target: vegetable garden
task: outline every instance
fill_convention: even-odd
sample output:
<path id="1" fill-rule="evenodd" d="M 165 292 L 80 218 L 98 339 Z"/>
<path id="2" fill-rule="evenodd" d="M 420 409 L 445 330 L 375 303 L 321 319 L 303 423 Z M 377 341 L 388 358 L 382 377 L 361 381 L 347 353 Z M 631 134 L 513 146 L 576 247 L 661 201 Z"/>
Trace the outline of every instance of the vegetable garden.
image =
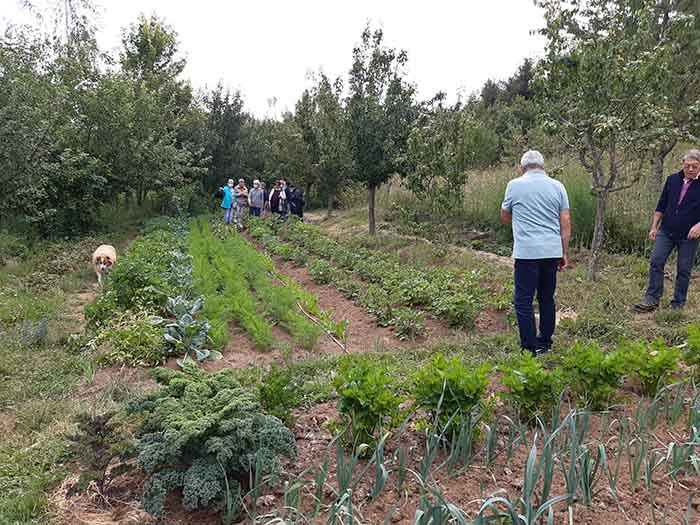
<path id="1" fill-rule="evenodd" d="M 388 236 L 386 250 L 346 237 L 333 237 L 317 226 L 294 221 L 250 220 L 248 237 L 205 216 L 195 219 L 159 219 L 148 222 L 121 257 L 102 291 L 85 307 L 85 331 L 69 336 L 62 351 L 84 369 L 87 393 L 98 377 L 119 378 L 127 369 L 151 371 L 130 376 L 129 382 L 94 387 L 110 394 L 86 406 L 78 398 L 58 442 L 65 446 L 67 478 L 53 493 L 49 507 L 59 521 L 104 523 L 115 507 L 129 510 L 139 523 L 401 523 L 422 524 L 455 523 L 696 523 L 699 516 L 695 495 L 700 487 L 700 389 L 696 384 L 700 362 L 700 326 L 688 324 L 681 339 L 622 340 L 613 346 L 590 338 L 573 339 L 544 359 L 518 354 L 512 332 L 480 333 L 474 322 L 487 308 L 508 319 L 507 287 L 494 286 L 500 275 L 476 264 L 457 268 L 439 247 L 413 261 L 391 245 L 411 246 Z M 387 330 L 396 347 L 351 345 L 352 325 L 327 306 L 329 293 L 364 313 L 374 330 Z M 13 343 L 14 352 L 49 344 L 28 339 L 41 329 L 42 310 L 35 313 L 30 330 L 5 317 L 2 323 L 26 334 Z M 265 362 L 234 360 L 241 351 L 269 357 Z M 443 325 L 447 338 L 426 333 L 427 323 Z"/>

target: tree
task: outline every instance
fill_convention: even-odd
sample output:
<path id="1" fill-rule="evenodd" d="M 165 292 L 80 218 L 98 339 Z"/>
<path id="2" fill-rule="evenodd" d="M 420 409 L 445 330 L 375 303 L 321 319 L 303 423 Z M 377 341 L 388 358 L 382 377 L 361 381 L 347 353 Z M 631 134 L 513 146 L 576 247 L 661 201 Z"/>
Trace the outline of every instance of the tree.
<path id="1" fill-rule="evenodd" d="M 136 23 L 131 25 L 128 29 L 123 31 L 121 61 L 123 70 L 129 73 L 138 79 L 157 84 L 174 79 L 184 70 L 185 60 L 176 58 L 179 46 L 176 32 L 163 21 L 153 14 L 149 19 L 142 14 Z"/>
<path id="2" fill-rule="evenodd" d="M 304 90 L 301 97 L 296 103 L 293 119 L 301 134 L 301 137 L 305 146 L 306 153 L 304 157 L 305 163 L 303 170 L 303 175 L 301 179 L 295 178 L 294 183 L 298 186 L 305 185 L 307 197 L 310 193 L 313 186 L 318 180 L 319 154 L 319 148 L 318 137 L 313 128 L 313 122 L 316 111 L 316 102 L 312 93 L 308 90 Z"/>
<path id="3" fill-rule="evenodd" d="M 232 94 L 228 91 L 224 92 L 220 83 L 212 92 L 205 97 L 204 103 L 207 110 L 207 135 L 205 152 L 209 160 L 206 179 L 202 187 L 206 192 L 210 192 L 230 178 L 239 178 L 241 169 L 241 151 L 240 147 L 241 129 L 246 118 L 243 109 L 243 100 L 241 94 L 237 91 Z"/>
<path id="4" fill-rule="evenodd" d="M 664 47 L 649 49 L 645 31 L 631 32 L 627 30 L 629 10 L 620 3 L 603 0 L 547 0 L 539 3 L 545 8 L 546 26 L 543 32 L 547 39 L 547 57 L 542 63 L 538 87 L 550 130 L 556 133 L 578 156 L 581 163 L 590 174 L 596 203 L 596 213 L 588 275 L 592 280 L 597 277 L 605 233 L 605 215 L 610 193 L 627 189 L 639 179 L 644 159 L 667 135 L 673 124 L 659 79 L 669 73 Z M 641 20 L 654 14 L 636 12 Z"/>
<path id="5" fill-rule="evenodd" d="M 382 46 L 383 33 L 380 29 L 372 32 L 368 25 L 363 32 L 360 45 L 353 49 L 353 64 L 349 76 L 350 96 L 348 102 L 350 129 L 350 148 L 355 179 L 365 184 L 368 190 L 368 218 L 370 234 L 375 234 L 375 190 L 395 173 L 403 173 L 408 168 L 407 147 L 408 137 L 416 112 L 413 105 L 414 89 L 404 81 L 403 68 L 407 61 L 407 54 Z"/>
<path id="6" fill-rule="evenodd" d="M 334 200 L 340 187 L 348 180 L 351 174 L 351 162 L 349 145 L 347 113 L 341 102 L 342 83 L 339 78 L 332 84 L 326 75 L 322 74 L 314 91 L 314 97 L 317 109 L 312 122 L 316 142 L 318 146 L 318 171 L 320 191 L 326 197 L 327 207 L 327 216 L 331 217 Z"/>
<path id="7" fill-rule="evenodd" d="M 460 110 L 460 104 L 450 107 L 443 106 L 444 94 L 440 93 L 435 98 L 424 105 L 424 110 L 410 133 L 408 141 L 408 153 L 411 169 L 406 173 L 405 180 L 409 189 L 417 194 L 431 194 L 435 189 L 435 182 L 440 181 L 446 183 L 449 193 L 461 196 L 461 187 L 466 180 L 465 164 L 464 115 Z"/>

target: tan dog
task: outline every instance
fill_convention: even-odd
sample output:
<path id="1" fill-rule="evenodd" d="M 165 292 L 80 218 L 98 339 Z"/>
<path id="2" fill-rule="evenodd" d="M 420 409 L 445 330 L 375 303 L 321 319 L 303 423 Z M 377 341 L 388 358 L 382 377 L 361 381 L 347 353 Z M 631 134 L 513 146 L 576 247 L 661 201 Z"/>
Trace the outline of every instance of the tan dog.
<path id="1" fill-rule="evenodd" d="M 111 269 L 117 260 L 117 256 L 115 248 L 110 245 L 100 245 L 95 251 L 92 256 L 92 260 L 99 284 L 102 285 L 102 279 Z"/>

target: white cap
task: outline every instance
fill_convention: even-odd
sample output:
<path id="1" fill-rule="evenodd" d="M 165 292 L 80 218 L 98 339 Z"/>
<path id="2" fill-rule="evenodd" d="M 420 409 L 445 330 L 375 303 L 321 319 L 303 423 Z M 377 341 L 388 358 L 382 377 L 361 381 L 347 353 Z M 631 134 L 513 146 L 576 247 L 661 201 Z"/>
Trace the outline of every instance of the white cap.
<path id="1" fill-rule="evenodd" d="M 256 184 L 260 184 L 259 179 L 258 181 L 257 179 L 253 181 L 254 186 Z"/>
<path id="2" fill-rule="evenodd" d="M 521 158 L 520 164 L 523 167 L 530 165 L 534 165 L 544 167 L 544 160 L 543 156 L 539 151 L 533 150 L 529 150 L 525 152 Z"/>

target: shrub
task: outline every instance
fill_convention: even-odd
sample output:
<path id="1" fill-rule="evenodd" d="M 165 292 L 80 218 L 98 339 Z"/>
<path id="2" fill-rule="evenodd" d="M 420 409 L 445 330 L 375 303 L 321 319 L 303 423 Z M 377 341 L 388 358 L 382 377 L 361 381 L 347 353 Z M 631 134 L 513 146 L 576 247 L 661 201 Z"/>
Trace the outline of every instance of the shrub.
<path id="1" fill-rule="evenodd" d="M 98 328 L 108 323 L 118 309 L 117 302 L 117 298 L 115 292 L 111 290 L 108 290 L 97 296 L 93 302 L 86 305 L 84 309 L 84 314 L 89 327 Z"/>
<path id="2" fill-rule="evenodd" d="M 13 258 L 22 258 L 26 257 L 30 250 L 23 240 L 16 236 L 4 231 L 0 231 L 0 265 L 5 264 L 6 260 Z"/>
<path id="3" fill-rule="evenodd" d="M 417 337 L 424 335 L 425 331 L 425 317 L 424 313 L 410 308 L 401 307 L 397 308 L 392 311 L 393 315 L 391 322 L 394 328 L 395 333 L 398 338 L 404 340 L 408 339 L 413 340 Z"/>
<path id="4" fill-rule="evenodd" d="M 82 468 L 78 481 L 71 489 L 71 493 L 85 492 L 91 482 L 95 482 L 99 494 L 104 494 L 112 480 L 129 468 L 124 464 L 119 468 L 112 469 L 108 475 L 107 469 L 115 459 L 127 460 L 133 449 L 133 444 L 129 435 L 121 429 L 121 423 L 114 420 L 116 412 L 112 411 L 104 414 L 92 415 L 85 413 L 77 415 L 78 433 L 69 437 L 72 452 L 78 461 Z"/>
<path id="5" fill-rule="evenodd" d="M 334 281 L 335 275 L 334 269 L 331 264 L 321 259 L 315 259 L 308 265 L 309 272 L 313 280 L 318 284 L 328 284 Z"/>
<path id="6" fill-rule="evenodd" d="M 373 443 L 375 439 L 375 432 L 380 429 L 386 429 L 395 426 L 398 415 L 398 410 L 401 400 L 397 395 L 385 367 L 365 356 L 347 357 L 340 361 L 337 374 L 333 382 L 335 388 L 340 398 L 339 405 L 339 410 L 349 428 L 352 443 L 356 445 Z"/>
<path id="7" fill-rule="evenodd" d="M 694 324 L 696 325 L 689 325 L 687 329 L 687 344 L 683 352 L 683 360 L 688 366 L 695 367 L 697 372 L 700 367 L 700 325 Z"/>
<path id="8" fill-rule="evenodd" d="M 283 368 L 273 365 L 260 383 L 259 388 L 260 399 L 263 407 L 268 413 L 277 417 L 289 425 L 293 424 L 294 419 L 290 411 L 299 406 L 302 400 L 301 389 L 304 381 L 298 382 L 299 376 L 288 368 Z"/>
<path id="9" fill-rule="evenodd" d="M 166 357 L 166 347 L 162 328 L 156 326 L 149 321 L 149 316 L 142 314 L 127 312 L 113 319 L 108 326 L 98 337 L 99 343 L 103 343 L 106 347 L 104 352 L 99 355 L 98 362 L 104 365 L 125 364 L 131 366 L 153 366 L 162 363 Z M 116 311 L 113 315 L 117 315 Z"/>
<path id="10" fill-rule="evenodd" d="M 560 370 L 547 371 L 535 357 L 528 353 L 524 353 L 519 357 L 502 367 L 503 376 L 502 384 L 508 389 L 504 396 L 512 402 L 520 411 L 522 417 L 529 419 L 535 416 L 545 417 L 550 414 L 562 391 L 562 379 Z"/>
<path id="11" fill-rule="evenodd" d="M 393 311 L 389 294 L 382 288 L 375 284 L 370 284 L 361 298 L 361 303 L 371 315 L 377 319 L 377 323 L 381 326 L 386 326 L 390 325 L 393 318 Z"/>
<path id="12" fill-rule="evenodd" d="M 637 381 L 643 394 L 654 397 L 660 386 L 664 385 L 670 374 L 676 370 L 680 356 L 680 349 L 668 347 L 662 339 L 658 339 L 649 344 L 642 342 L 636 343 L 625 341 L 621 343 L 617 351 L 625 365 L 627 374 Z"/>
<path id="13" fill-rule="evenodd" d="M 179 266 L 185 256 L 176 252 L 178 241 L 174 234 L 159 230 L 134 241 L 125 256 L 121 257 L 108 276 L 108 287 L 114 292 L 117 305 L 124 309 L 140 306 L 160 310 L 165 304 L 167 297 L 173 297 L 182 292 L 186 282 L 179 273 Z"/>
<path id="14" fill-rule="evenodd" d="M 335 283 L 336 287 L 341 294 L 346 298 L 351 300 L 356 299 L 359 295 L 361 290 L 361 286 L 351 277 L 343 277 L 338 279 Z"/>
<path id="15" fill-rule="evenodd" d="M 604 353 L 596 343 L 586 344 L 577 344 L 572 347 L 564 354 L 562 363 L 566 380 L 572 393 L 579 399 L 583 399 L 595 409 L 602 409 L 607 408 L 608 404 L 614 396 L 625 369 L 619 353 Z"/>
<path id="16" fill-rule="evenodd" d="M 190 363 L 185 363 L 181 372 L 160 368 L 154 370 L 154 377 L 165 386 L 130 406 L 130 412 L 143 415 L 137 444 L 138 462 L 148 476 L 145 486 L 143 504 L 146 511 L 158 517 L 163 514 L 166 495 L 179 488 L 186 509 L 194 510 L 224 501 L 227 484 L 234 492 L 239 479 L 247 479 L 255 468 L 261 476 L 269 475 L 272 482 L 279 481 L 281 457 L 293 458 L 296 454 L 294 436 L 278 418 L 263 413 L 255 393 L 240 386 L 230 369 L 208 375 Z"/>
<path id="17" fill-rule="evenodd" d="M 440 426 L 441 430 L 448 432 L 447 424 L 451 420 L 452 429 L 456 432 L 462 427 L 462 423 L 473 416 L 475 409 L 481 405 L 488 382 L 488 373 L 490 368 L 487 364 L 476 368 L 468 366 L 458 357 L 454 357 L 448 360 L 441 354 L 437 354 L 417 371 L 414 377 L 414 394 L 417 405 L 427 410 Z"/>
<path id="18" fill-rule="evenodd" d="M 443 318 L 452 326 L 468 328 L 473 327 L 478 303 L 477 299 L 471 294 L 467 292 L 462 292 L 444 293 L 435 294 L 431 308 L 434 313 L 439 317 Z"/>

